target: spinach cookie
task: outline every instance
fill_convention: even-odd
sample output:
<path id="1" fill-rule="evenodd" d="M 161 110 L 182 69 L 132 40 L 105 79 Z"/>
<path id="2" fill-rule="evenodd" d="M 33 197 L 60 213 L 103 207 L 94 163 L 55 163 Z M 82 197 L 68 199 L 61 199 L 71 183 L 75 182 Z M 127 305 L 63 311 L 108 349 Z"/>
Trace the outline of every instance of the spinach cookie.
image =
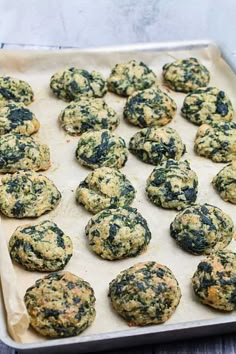
<path id="1" fill-rule="evenodd" d="M 56 271 L 63 269 L 70 259 L 72 255 L 73 247 L 71 239 L 53 222 L 48 220 L 46 220 L 34 225 L 29 224 L 18 227 L 10 238 L 9 245 L 9 251 L 12 259 L 27 269 L 27 270 L 47 272 Z"/>
<path id="2" fill-rule="evenodd" d="M 236 309 L 236 253 L 228 251 L 220 251 L 207 257 L 200 262 L 197 269 L 192 278 L 192 285 L 195 294 L 202 303 L 217 309 L 225 311 L 232 311 Z"/>
<path id="3" fill-rule="evenodd" d="M 219 171 L 217 175 L 214 177 L 212 182 L 214 186 L 220 195 L 220 196 L 223 200 L 228 201 L 234 204 L 236 204 L 236 161 L 232 161 L 232 162 Z"/>
<path id="4" fill-rule="evenodd" d="M 156 83 L 157 78 L 153 71 L 146 65 L 142 62 L 138 62 L 134 60 L 132 60 L 126 63 L 116 64 L 112 70 L 110 75 L 107 81 L 109 91 L 110 91 L 122 96 L 128 96 L 132 95 L 135 91 L 142 90 L 149 88 Z"/>
<path id="5" fill-rule="evenodd" d="M 225 92 L 214 87 L 207 87 L 198 89 L 187 95 L 183 103 L 182 112 L 183 116 L 196 125 L 216 123 L 220 121 L 231 121 L 234 113 L 231 101 L 230 101 Z"/>
<path id="6" fill-rule="evenodd" d="M 170 226 L 170 234 L 184 250 L 197 255 L 203 254 L 207 254 L 224 249 L 229 244 L 232 239 L 234 226 L 231 217 L 222 211 L 220 208 L 207 204 L 199 205 L 199 204 L 188 207 L 179 213 L 177 215 Z"/>
<path id="7" fill-rule="evenodd" d="M 124 166 L 127 160 L 128 156 L 128 150 L 125 143 L 124 139 L 111 133 L 109 130 L 103 130 L 99 131 L 95 131 L 83 133 L 80 138 L 77 146 L 76 153 L 76 158 L 78 162 L 82 165 L 90 168 L 95 169 L 99 167 L 109 167 L 120 168 Z"/>
<path id="8" fill-rule="evenodd" d="M 175 91 L 182 92 L 191 92 L 201 87 L 206 87 L 210 80 L 210 74 L 208 70 L 204 65 L 200 64 L 196 58 L 188 58 L 181 60 L 177 60 L 171 63 L 165 64 L 163 67 L 163 75 L 164 81 L 168 87 Z"/>
<path id="9" fill-rule="evenodd" d="M 204 124 L 199 127 L 196 135 L 194 147 L 197 154 L 208 158 L 215 162 L 228 162 L 236 159 L 236 123 L 232 122 L 221 122 L 223 121 L 209 125 Z"/>
<path id="10" fill-rule="evenodd" d="M 31 86 L 26 82 L 25 81 L 14 78 L 7 76 L 3 76 L 1 77 L 0 78 L 0 105 L 5 104 L 10 101 L 19 102 L 21 102 L 25 104 L 25 105 L 29 105 L 33 100 L 34 96 Z"/>
<path id="11" fill-rule="evenodd" d="M 183 143 L 181 138 L 175 129 L 168 127 L 164 127 L 160 128 L 156 127 L 150 127 L 139 130 L 130 140 L 129 145 L 129 150 L 140 159 L 144 162 L 155 165 L 157 165 L 164 161 L 168 159 L 174 159 L 179 160 L 185 151 L 185 146 Z"/>
<path id="12" fill-rule="evenodd" d="M 178 305 L 181 297 L 181 291 L 178 283 L 174 275 L 168 267 L 154 262 L 142 262 L 144 263 L 139 263 L 123 271 L 113 280 L 109 283 L 109 294 L 114 310 L 127 321 L 130 326 L 143 326 L 151 324 L 158 324 L 167 321 L 173 313 Z"/>
<path id="13" fill-rule="evenodd" d="M 177 161 L 170 159 L 165 161 L 155 168 L 149 177 L 147 181 L 146 190 L 148 198 L 156 205 L 164 208 L 180 210 L 192 204 L 196 201 L 198 189 L 198 179 L 196 173 L 191 169 L 188 161 Z"/>
<path id="14" fill-rule="evenodd" d="M 3 173 L 9 172 L 12 173 L 18 170 L 23 169 L 31 169 L 36 171 L 43 170 L 47 170 L 50 166 L 50 151 L 48 146 L 44 144 L 40 144 L 35 141 L 32 137 L 26 135 L 20 134 L 9 133 L 0 137 L 0 172 Z"/>
<path id="15" fill-rule="evenodd" d="M 118 170 L 106 167 L 101 167 L 103 168 L 98 168 L 91 172 L 79 185 L 76 191 L 76 197 L 77 201 L 81 204 L 89 211 L 95 214 L 106 208 L 110 208 L 123 207 L 127 205 L 131 204 L 135 197 L 136 192 L 130 181 L 128 180 L 126 176 L 119 171 Z"/>
<path id="16" fill-rule="evenodd" d="M 169 95 L 157 88 L 151 88 L 141 91 L 134 92 L 127 100 L 124 110 L 123 114 L 125 119 L 133 125 L 138 126 L 142 128 L 150 126 L 163 126 L 169 123 L 175 115 L 177 107 L 175 102 Z"/>
<path id="17" fill-rule="evenodd" d="M 119 122 L 119 118 L 114 109 L 110 107 L 106 104 L 104 100 L 98 98 L 90 97 L 82 97 L 75 102 L 71 102 L 66 108 L 64 108 L 59 117 L 59 121 L 61 126 L 68 134 L 75 135 L 79 135 L 85 132 L 90 131 L 94 131 L 104 129 L 114 130 L 118 126 Z"/>
<path id="18" fill-rule="evenodd" d="M 81 96 L 98 97 L 103 97 L 107 91 L 106 81 L 103 78 L 99 72 L 93 71 L 90 73 L 86 70 L 73 67 L 70 68 L 61 70 L 53 75 L 50 80 L 50 87 L 55 95 L 59 98 L 68 101 L 73 101 Z"/>
<path id="19" fill-rule="evenodd" d="M 94 292 L 90 284 L 81 278 L 69 272 L 62 271 L 52 273 L 45 277 L 37 280 L 33 286 L 27 289 L 24 299 L 29 316 L 31 325 L 37 332 L 46 337 L 57 338 L 76 336 L 85 330 L 94 320 L 96 315 L 95 306 L 95 300 Z"/>
<path id="20" fill-rule="evenodd" d="M 37 217 L 55 208 L 58 204 L 61 198 L 61 194 L 51 180 L 44 176 L 32 171 L 19 171 L 13 174 L 8 174 L 2 177 L 0 188 L 0 210 L 5 216 L 16 218 Z"/>
<path id="21" fill-rule="evenodd" d="M 3 105 L 0 105 L 0 136 L 11 132 L 16 133 L 24 134 L 26 135 L 30 135 L 38 131 L 40 126 L 39 122 L 33 113 L 27 108 L 26 108 L 24 104 L 20 102 L 8 102 Z"/>
<path id="22" fill-rule="evenodd" d="M 110 260 L 115 260 L 129 257 L 133 257 L 139 254 L 144 250 L 145 250 L 151 239 L 151 234 L 146 221 L 136 209 L 126 206 L 126 207 L 114 209 L 105 209 L 90 219 L 85 229 L 90 248 L 102 258 Z"/>

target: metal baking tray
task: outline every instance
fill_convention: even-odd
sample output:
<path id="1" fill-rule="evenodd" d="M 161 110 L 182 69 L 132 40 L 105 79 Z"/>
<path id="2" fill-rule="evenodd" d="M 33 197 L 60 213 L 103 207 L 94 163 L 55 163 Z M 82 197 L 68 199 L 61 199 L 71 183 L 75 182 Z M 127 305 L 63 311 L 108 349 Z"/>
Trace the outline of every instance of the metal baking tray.
<path id="1" fill-rule="evenodd" d="M 6 315 L 3 303 L 3 299 L 1 295 L 0 310 L 0 339 L 7 345 L 15 349 L 19 353 L 81 353 L 106 350 L 114 348 L 119 348 L 156 342 L 171 341 L 181 339 L 185 339 L 202 336 L 232 332 L 236 330 L 236 316 L 230 317 L 226 315 L 217 317 L 210 320 L 202 320 L 163 325 L 151 326 L 139 328 L 132 328 L 125 330 L 106 333 L 95 335 L 86 335 L 63 339 L 48 340 L 43 342 L 24 344 L 17 343 L 11 339 L 8 333 L 5 317 Z M 236 59 L 223 47 L 209 40 L 202 40 L 200 41 L 186 41 L 163 43 L 135 44 L 134 45 L 98 48 L 91 48 L 80 50 L 88 52 L 104 52 L 127 51 L 165 51 L 169 50 L 174 51 L 206 48 L 213 45 L 217 47 L 220 51 L 222 56 L 236 74 Z M 15 48 L 18 46 L 10 45 L 2 45 L 2 47 L 9 48 Z M 17 47 L 22 49 L 22 45 Z M 28 49 L 26 45 L 24 48 Z M 50 49 L 56 49 L 55 47 Z"/>

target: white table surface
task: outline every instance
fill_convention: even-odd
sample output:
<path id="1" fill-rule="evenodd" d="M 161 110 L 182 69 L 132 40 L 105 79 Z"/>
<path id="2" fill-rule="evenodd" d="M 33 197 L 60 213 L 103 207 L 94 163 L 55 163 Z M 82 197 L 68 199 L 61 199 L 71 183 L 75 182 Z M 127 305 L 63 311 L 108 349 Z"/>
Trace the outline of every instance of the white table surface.
<path id="1" fill-rule="evenodd" d="M 43 48 L 64 46 L 81 48 L 140 43 L 199 39 L 210 38 L 226 46 L 228 50 L 236 56 L 236 0 L 110 0 L 0 0 L 0 46 L 7 48 L 13 48 L 23 44 L 30 48 L 39 46 Z M 203 338 L 175 343 L 156 344 L 132 349 L 125 349 L 121 351 L 109 351 L 110 354 L 165 354 L 169 353 L 182 354 L 206 354 L 210 353 L 225 354 L 231 354 L 236 353 L 236 338 L 234 333 L 222 336 Z M 14 354 L 13 350 L 0 343 L 0 354 Z"/>

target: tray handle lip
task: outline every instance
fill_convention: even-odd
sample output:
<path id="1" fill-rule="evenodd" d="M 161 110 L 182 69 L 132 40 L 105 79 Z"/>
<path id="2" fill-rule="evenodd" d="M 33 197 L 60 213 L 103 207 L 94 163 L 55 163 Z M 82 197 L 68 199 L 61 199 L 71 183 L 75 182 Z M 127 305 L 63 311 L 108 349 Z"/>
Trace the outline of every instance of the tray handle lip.
<path id="1" fill-rule="evenodd" d="M 103 52 L 130 51 L 134 51 L 138 50 L 143 51 L 152 51 L 152 50 L 156 51 L 169 50 L 167 49 L 173 50 L 190 48 L 199 47 L 215 46 L 219 48 L 220 47 L 216 41 L 212 39 L 206 38 L 204 39 L 187 40 L 171 41 L 152 42 L 144 43 L 140 42 L 131 44 L 119 45 L 112 46 L 94 47 L 80 48 L 79 50 L 83 52 Z"/>
<path id="2" fill-rule="evenodd" d="M 109 340 L 116 340 L 120 338 L 134 337 L 138 337 L 142 335 L 157 335 L 163 333 L 170 333 L 173 331 L 193 330 L 206 328 L 210 326 L 211 327 L 218 326 L 218 328 L 227 325 L 234 325 L 236 329 L 236 318 L 230 318 L 226 315 L 222 317 L 218 317 L 219 319 L 217 322 L 215 319 L 205 320 L 191 321 L 180 323 L 159 326 L 158 325 L 150 327 L 143 327 L 134 329 L 111 332 L 92 335 L 78 336 L 79 340 L 70 343 L 64 340 L 70 338 L 53 339 L 49 339 L 45 341 L 41 342 L 25 343 L 18 343 L 9 337 L 0 337 L 1 341 L 8 346 L 14 349 L 19 350 L 30 350 L 40 348 L 44 349 L 52 347 L 85 344 Z M 69 337 L 72 338 L 77 338 L 75 337 Z M 159 328 L 157 332 L 157 327 Z"/>
<path id="3" fill-rule="evenodd" d="M 76 49 L 80 51 L 87 52 L 97 52 L 120 51 L 124 51 L 147 50 L 159 50 L 174 49 L 190 47 L 202 47 L 212 45 L 218 46 L 218 43 L 214 40 L 210 38 L 205 38 L 201 39 L 187 40 L 167 41 L 139 42 L 135 43 L 115 45 L 108 45 L 96 47 L 89 47 L 81 48 L 77 46 L 66 46 L 60 45 L 56 46 L 52 45 L 39 45 L 29 44 L 19 43 L 21 44 L 13 43 L 9 43 L 5 42 L 1 43 L 1 49 L 5 49 L 4 47 L 9 45 L 10 46 L 22 48 L 23 46 L 26 50 L 28 46 L 29 48 L 34 47 L 38 49 L 42 48 L 50 50 L 71 50 Z"/>

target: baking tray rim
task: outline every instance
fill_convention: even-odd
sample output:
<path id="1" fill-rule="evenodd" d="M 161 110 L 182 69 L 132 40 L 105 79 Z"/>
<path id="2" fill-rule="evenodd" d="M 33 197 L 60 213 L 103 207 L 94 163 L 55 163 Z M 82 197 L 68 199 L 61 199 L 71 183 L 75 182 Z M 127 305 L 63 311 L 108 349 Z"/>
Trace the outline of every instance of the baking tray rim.
<path id="1" fill-rule="evenodd" d="M 172 324 L 157 325 L 145 327 L 114 331 L 99 334 L 85 335 L 76 337 L 72 337 L 74 342 L 70 342 L 71 338 L 52 339 L 41 342 L 41 341 L 30 343 L 19 343 L 13 340 L 7 333 L 7 325 L 4 319 L 6 316 L 3 301 L 3 297 L 1 292 L 0 297 L 0 340 L 8 346 L 17 350 L 27 351 L 33 349 L 46 349 L 51 347 L 66 346 L 76 346 L 79 351 L 79 344 L 88 344 L 88 351 L 90 345 L 113 340 L 143 337 L 147 335 L 169 334 L 179 332 L 177 331 L 191 330 L 193 334 L 198 335 L 203 335 L 201 329 L 213 327 L 217 327 L 217 333 L 219 333 L 219 329 L 225 327 L 227 328 L 225 332 L 230 332 L 231 329 L 236 329 L 236 318 L 228 317 L 227 315 L 217 316 L 214 319 L 204 320 L 189 321 Z M 139 43 L 127 45 L 110 46 L 94 48 L 86 48 L 60 47 L 60 50 L 76 50 L 80 52 L 96 53 L 103 52 L 115 52 L 119 51 L 123 52 L 132 51 L 154 51 L 195 49 L 213 46 L 220 50 L 221 55 L 235 73 L 236 73 L 236 60 L 230 52 L 224 45 L 210 39 L 203 39 L 201 40 L 196 40 L 164 42 Z M 97 346 L 95 351 L 100 351 L 99 346 Z M 28 49 L 25 45 L 21 50 Z M 182 334 L 177 339 L 184 338 Z M 159 338 L 154 338 L 157 343 Z M 229 325 L 235 325 L 235 327 L 233 328 Z M 9 50 L 9 48 L 7 49 L 2 48 L 2 50 Z M 40 46 L 36 47 L 40 50 Z M 125 342 L 123 346 L 127 346 Z"/>
<path id="2" fill-rule="evenodd" d="M 10 347 L 19 350 L 24 350 L 42 348 L 46 349 L 52 347 L 67 345 L 73 346 L 77 345 L 79 350 L 79 344 L 99 344 L 100 342 L 120 339 L 131 338 L 148 335 L 169 334 L 179 330 L 190 330 L 195 331 L 213 326 L 218 326 L 218 330 L 221 328 L 219 326 L 229 325 L 226 328 L 230 328 L 230 325 L 235 325 L 235 327 L 231 329 L 236 329 L 236 316 L 234 320 L 226 315 L 221 317 L 217 317 L 209 320 L 202 320 L 182 322 L 174 324 L 148 326 L 144 327 L 112 332 L 82 336 L 65 338 L 57 339 L 51 339 L 44 341 L 39 341 L 31 343 L 18 343 L 13 340 L 9 337 L 1 337 L 2 331 L 2 317 L 0 324 L 0 337 L 1 341 Z M 70 342 L 71 338 L 73 338 L 73 342 Z M 100 351 L 99 347 L 97 347 L 97 351 Z M 202 332 L 199 332 L 199 335 L 202 335 Z M 178 337 L 178 339 L 185 336 Z M 216 334 L 220 332 L 218 331 L 217 330 Z M 226 332 L 231 332 L 227 330 Z"/>

